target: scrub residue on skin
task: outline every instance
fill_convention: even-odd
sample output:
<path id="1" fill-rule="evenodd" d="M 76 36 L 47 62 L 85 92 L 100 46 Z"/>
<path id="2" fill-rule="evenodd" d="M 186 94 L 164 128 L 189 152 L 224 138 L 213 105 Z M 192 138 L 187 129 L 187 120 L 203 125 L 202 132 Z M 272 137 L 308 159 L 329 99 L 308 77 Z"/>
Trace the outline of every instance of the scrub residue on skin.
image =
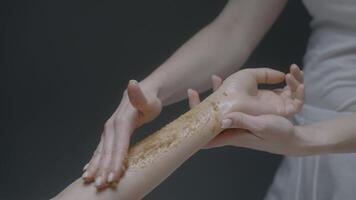
<path id="1" fill-rule="evenodd" d="M 203 102 L 197 106 L 193 109 L 182 115 L 178 118 L 164 127 L 140 142 L 130 149 L 128 156 L 127 163 L 127 167 L 139 167 L 141 168 L 154 161 L 154 159 L 162 153 L 166 152 L 175 147 L 181 142 L 186 139 L 200 132 L 198 130 L 203 127 L 207 126 L 209 123 L 213 123 L 211 132 L 215 132 L 219 125 L 216 113 L 218 112 L 218 107 L 215 102 Z M 213 122 L 209 121 L 214 120 Z"/>

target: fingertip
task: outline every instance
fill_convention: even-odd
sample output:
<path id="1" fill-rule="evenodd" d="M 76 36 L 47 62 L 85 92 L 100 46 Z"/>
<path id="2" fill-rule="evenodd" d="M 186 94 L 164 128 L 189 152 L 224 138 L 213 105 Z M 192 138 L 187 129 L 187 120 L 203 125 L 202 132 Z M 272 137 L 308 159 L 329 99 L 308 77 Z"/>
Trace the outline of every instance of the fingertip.
<path id="1" fill-rule="evenodd" d="M 270 74 L 272 74 L 279 78 L 280 79 L 284 79 L 285 77 L 285 73 L 281 71 L 273 69 L 268 68 L 267 67 L 268 71 L 273 72 Z"/>
<path id="2" fill-rule="evenodd" d="M 114 181 L 114 173 L 112 172 L 110 172 L 108 176 L 107 182 L 109 182 L 110 183 Z"/>
<path id="3" fill-rule="evenodd" d="M 90 165 L 86 170 L 83 175 L 84 178 L 88 178 L 93 177 L 95 173 L 94 172 L 94 168 L 93 170 L 94 167 Z"/>
<path id="4" fill-rule="evenodd" d="M 217 75 L 213 74 L 211 77 L 212 80 L 217 80 L 219 77 Z"/>
<path id="5" fill-rule="evenodd" d="M 99 176 L 95 178 L 95 185 L 96 187 L 100 187 L 103 183 L 103 178 L 100 176 Z"/>
<path id="6" fill-rule="evenodd" d="M 258 68 L 256 72 L 257 72 L 257 81 L 258 83 L 271 84 L 276 84 L 282 82 L 285 78 L 285 73 L 282 72 L 274 69 L 268 68 Z"/>
<path id="7" fill-rule="evenodd" d="M 222 78 L 216 75 L 212 75 L 211 79 L 212 81 L 213 91 L 215 91 L 221 86 L 223 81 Z"/>
<path id="8" fill-rule="evenodd" d="M 128 91 L 132 91 L 134 89 L 138 88 L 138 82 L 137 81 L 132 79 L 133 80 L 129 80 L 128 87 L 127 85 Z"/>
<path id="9" fill-rule="evenodd" d="M 117 168 L 114 170 L 109 174 L 107 182 L 110 184 L 114 183 L 118 183 L 123 173 L 123 169 L 121 168 Z"/>
<path id="10" fill-rule="evenodd" d="M 215 82 L 222 82 L 222 78 L 216 75 L 212 75 L 211 78 L 212 81 Z"/>
<path id="11" fill-rule="evenodd" d="M 187 92 L 188 96 L 192 96 L 194 92 L 193 89 L 189 88 L 188 90 L 187 88 Z"/>
<path id="12" fill-rule="evenodd" d="M 85 179 L 89 177 L 88 171 L 86 171 L 82 174 L 82 178 Z"/>
<path id="13" fill-rule="evenodd" d="M 127 88 L 129 93 L 133 94 L 137 94 L 137 91 L 140 89 L 137 81 L 135 80 L 130 80 Z"/>
<path id="14" fill-rule="evenodd" d="M 88 169 L 89 164 L 88 162 L 83 168 L 83 171 L 86 171 L 87 167 Z"/>
<path id="15" fill-rule="evenodd" d="M 291 63 L 290 69 L 291 71 L 296 70 L 300 70 L 299 66 L 297 64 L 293 63 L 292 65 Z"/>
<path id="16" fill-rule="evenodd" d="M 94 180 L 94 176 L 88 171 L 85 171 L 82 175 L 82 180 L 83 178 L 84 182 L 92 182 Z"/>
<path id="17" fill-rule="evenodd" d="M 127 90 L 128 96 L 131 103 L 135 108 L 140 109 L 144 109 L 147 103 L 147 100 L 137 81 L 135 80 L 130 80 L 129 83 Z"/>
<path id="18" fill-rule="evenodd" d="M 129 79 L 129 84 L 133 85 L 137 85 L 138 84 L 137 80 L 133 79 L 131 79 L 130 81 Z"/>
<path id="19" fill-rule="evenodd" d="M 190 98 L 194 98 L 195 101 L 197 99 L 195 98 L 199 98 L 199 93 L 195 90 L 189 88 L 187 91 L 189 99 Z"/>
<path id="20" fill-rule="evenodd" d="M 200 99 L 199 94 L 196 90 L 190 89 L 188 89 L 188 99 L 189 107 L 192 108 L 199 104 L 200 103 Z"/>

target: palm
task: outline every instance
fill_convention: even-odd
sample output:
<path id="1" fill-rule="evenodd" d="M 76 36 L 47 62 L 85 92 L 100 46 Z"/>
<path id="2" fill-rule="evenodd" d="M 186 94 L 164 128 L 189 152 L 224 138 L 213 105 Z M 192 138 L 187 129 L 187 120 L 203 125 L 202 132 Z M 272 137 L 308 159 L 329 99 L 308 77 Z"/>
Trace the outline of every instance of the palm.
<path id="1" fill-rule="evenodd" d="M 259 90 L 258 93 L 256 100 L 258 102 L 263 102 L 264 104 L 263 106 L 271 109 L 275 111 L 271 114 L 277 114 L 283 116 L 289 116 L 299 111 L 300 108 L 302 103 L 301 100 L 296 98 L 292 95 L 293 93 L 289 87 L 285 87 L 285 88 L 278 90 L 273 91 L 271 90 Z"/>
<path id="2" fill-rule="evenodd" d="M 290 74 L 285 75 L 282 73 L 274 70 L 266 69 L 248 69 L 242 70 L 228 77 L 223 83 L 226 84 L 225 91 L 231 94 L 228 98 L 230 98 L 230 102 L 239 102 L 237 107 L 238 111 L 254 115 L 267 114 L 275 114 L 283 116 L 290 116 L 296 113 L 301 109 L 304 99 L 303 73 L 296 65 L 292 65 L 290 69 Z M 283 89 L 271 90 L 258 89 L 258 84 L 271 84 L 280 83 L 285 80 L 287 84 Z M 200 102 L 198 94 L 193 95 L 189 95 L 190 105 L 194 105 Z M 220 81 L 214 84 L 217 85 L 214 90 L 220 86 L 222 81 L 220 77 Z"/>
<path id="3" fill-rule="evenodd" d="M 228 88 L 235 94 L 234 96 L 238 97 L 243 100 L 240 104 L 239 108 L 241 112 L 257 115 L 262 114 L 275 114 L 283 116 L 290 116 L 298 112 L 302 107 L 304 96 L 304 89 L 302 83 L 302 73 L 297 66 L 292 66 L 289 74 L 285 75 L 280 72 L 267 69 L 249 69 L 238 72 L 227 79 Z M 285 80 L 287 85 L 282 89 L 270 90 L 258 89 L 258 84 L 273 84 L 280 83 Z"/>

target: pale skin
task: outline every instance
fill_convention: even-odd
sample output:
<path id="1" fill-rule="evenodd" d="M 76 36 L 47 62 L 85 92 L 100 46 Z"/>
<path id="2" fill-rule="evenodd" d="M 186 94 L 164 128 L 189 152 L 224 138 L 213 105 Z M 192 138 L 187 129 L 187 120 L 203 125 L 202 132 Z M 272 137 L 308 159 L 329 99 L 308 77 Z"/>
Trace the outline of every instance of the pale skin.
<path id="1" fill-rule="evenodd" d="M 278 154 L 296 156 L 337 153 L 351 153 L 356 152 L 356 113 L 349 116 L 345 116 L 334 119 L 306 125 L 298 125 L 294 126 L 289 120 L 281 116 L 268 114 L 266 115 L 252 115 L 241 112 L 231 112 L 223 116 L 222 125 L 223 131 L 206 146 L 206 148 L 214 148 L 228 145 L 233 146 L 249 148 Z M 291 66 L 291 73 L 295 79 L 287 85 L 295 91 L 295 88 L 300 87 L 303 82 L 303 73 L 295 66 Z M 199 95 L 195 90 L 189 89 L 188 94 L 189 104 L 191 108 L 200 103 Z M 215 90 L 221 85 L 222 79 L 216 76 L 213 82 Z"/>
<path id="2" fill-rule="evenodd" d="M 298 82 L 295 75 L 287 74 L 267 68 L 259 68 L 257 69 L 245 69 L 231 75 L 222 83 L 222 79 L 216 76 L 212 77 L 214 93 L 198 106 L 195 105 L 200 102 L 195 98 L 190 98 L 191 105 L 196 107 L 167 126 L 131 149 L 128 162 L 128 167 L 119 183 L 98 191 L 91 183 L 85 183 L 79 179 L 70 185 L 53 199 L 59 200 L 72 199 L 92 199 L 111 200 L 118 199 L 123 200 L 140 199 L 166 178 L 183 162 L 223 130 L 222 116 L 237 110 L 247 112 L 254 115 L 265 114 L 274 114 L 284 116 L 291 116 L 300 110 L 303 104 L 304 92 L 303 84 Z M 258 84 L 273 84 L 282 82 L 285 80 L 288 86 L 274 91 L 268 90 L 258 89 Z M 167 147 L 165 141 L 173 141 L 168 138 L 173 138 L 174 145 Z M 297 75 L 301 77 L 301 72 L 297 66 L 293 65 L 291 69 L 296 69 L 298 73 Z M 145 98 L 142 94 L 135 98 Z M 189 90 L 190 95 L 197 91 Z M 165 150 L 154 150 L 159 149 L 164 148 Z"/>
<path id="3" fill-rule="evenodd" d="M 194 88 L 199 92 L 204 91 L 209 88 L 209 79 L 213 73 L 215 82 L 237 70 L 245 62 L 252 51 L 279 15 L 287 0 L 230 0 L 219 16 L 212 22 L 200 31 L 173 54 L 170 58 L 147 77 L 139 83 L 131 80 L 117 109 L 105 124 L 101 140 L 91 160 L 84 168 L 83 178 L 87 181 L 95 181 L 95 185 L 99 188 L 105 187 L 108 183 L 118 181 L 123 173 L 123 165 L 129 146 L 130 137 L 136 128 L 156 118 L 164 106 L 178 101 L 185 98 L 185 94 L 188 88 Z M 237 112 L 233 112 L 225 115 L 224 128 L 233 128 L 225 131 L 211 142 L 208 147 L 231 145 L 251 148 L 286 155 L 308 155 L 325 153 L 356 152 L 355 115 L 304 126 L 293 126 L 289 121 L 282 117 L 280 112 L 266 115 L 257 115 L 246 108 Z M 295 77 L 296 81 L 293 85 L 302 85 L 301 77 L 290 75 L 285 78 Z M 193 98 L 191 105 L 199 100 Z M 195 91 L 190 89 L 189 93 L 194 95 Z M 291 69 L 291 74 L 296 73 Z"/>
<path id="4" fill-rule="evenodd" d="M 122 174 L 123 165 L 129 146 L 130 137 L 136 128 L 156 118 L 164 106 L 186 98 L 186 92 L 188 88 L 196 88 L 199 92 L 209 89 L 210 77 L 215 74 L 224 78 L 239 69 L 247 59 L 252 51 L 275 20 L 285 5 L 286 0 L 230 0 L 218 17 L 195 35 L 179 49 L 165 62 L 138 84 L 135 80 L 130 82 L 117 109 L 104 125 L 104 129 L 98 146 L 92 158 L 84 168 L 83 178 L 87 181 L 95 180 L 95 185 L 99 188 L 104 186 L 108 183 L 118 181 Z"/>

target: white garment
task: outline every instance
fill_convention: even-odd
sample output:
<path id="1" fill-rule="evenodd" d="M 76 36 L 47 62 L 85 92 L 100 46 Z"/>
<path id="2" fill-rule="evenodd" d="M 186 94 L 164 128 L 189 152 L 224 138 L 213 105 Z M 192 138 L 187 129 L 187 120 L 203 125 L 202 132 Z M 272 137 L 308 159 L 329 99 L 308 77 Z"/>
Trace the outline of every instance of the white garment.
<path id="1" fill-rule="evenodd" d="M 329 109 L 339 111 L 356 111 L 356 0 L 304 0 L 305 5 L 313 18 L 311 23 L 312 33 L 310 37 L 306 53 L 304 59 L 304 65 L 306 92 L 306 103 L 316 107 Z"/>
<path id="2" fill-rule="evenodd" d="M 356 112 L 356 0 L 303 0 L 313 19 L 311 23 L 312 34 L 309 40 L 307 51 L 304 60 L 304 67 L 306 95 L 306 103 L 301 111 L 294 119 L 297 124 L 306 124 L 328 119 L 332 119 L 341 115 L 346 115 L 352 112 Z M 336 154 L 329 155 L 298 157 L 286 157 L 282 163 L 278 171 L 267 195 L 266 199 L 273 200 L 356 200 L 356 154 Z"/>

